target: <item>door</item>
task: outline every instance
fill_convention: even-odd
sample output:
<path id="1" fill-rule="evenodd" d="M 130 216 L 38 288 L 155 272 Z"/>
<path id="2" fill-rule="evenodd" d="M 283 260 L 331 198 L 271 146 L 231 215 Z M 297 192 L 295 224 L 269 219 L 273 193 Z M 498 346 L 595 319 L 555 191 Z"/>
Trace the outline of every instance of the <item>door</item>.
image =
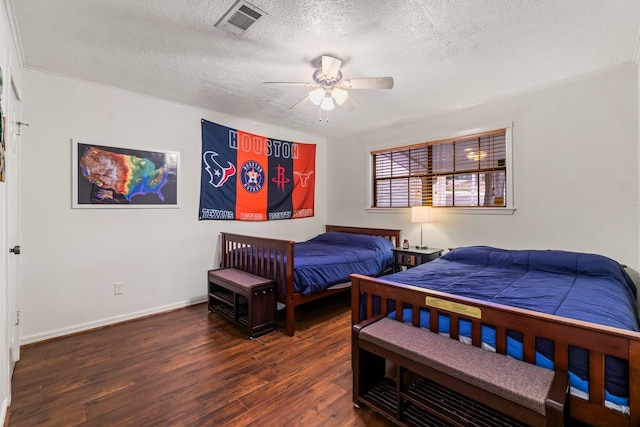
<path id="1" fill-rule="evenodd" d="M 19 295 L 18 291 L 19 273 L 19 193 L 18 189 L 19 143 L 21 127 L 20 120 L 20 98 L 18 90 L 10 72 L 12 68 L 8 67 L 8 78 L 6 92 L 7 96 L 6 109 L 5 135 L 6 147 L 6 197 L 7 239 L 9 244 L 7 256 L 7 336 L 9 348 L 10 375 L 12 374 L 15 364 L 20 358 L 19 315 Z"/>

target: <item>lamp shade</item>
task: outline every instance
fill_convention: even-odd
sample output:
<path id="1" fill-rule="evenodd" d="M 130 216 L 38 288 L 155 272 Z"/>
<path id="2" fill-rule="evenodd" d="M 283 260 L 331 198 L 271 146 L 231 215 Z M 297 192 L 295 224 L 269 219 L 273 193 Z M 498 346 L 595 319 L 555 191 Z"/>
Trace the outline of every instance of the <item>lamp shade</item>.
<path id="1" fill-rule="evenodd" d="M 431 208 L 424 206 L 413 206 L 411 212 L 411 222 L 416 223 L 427 223 L 431 222 Z"/>

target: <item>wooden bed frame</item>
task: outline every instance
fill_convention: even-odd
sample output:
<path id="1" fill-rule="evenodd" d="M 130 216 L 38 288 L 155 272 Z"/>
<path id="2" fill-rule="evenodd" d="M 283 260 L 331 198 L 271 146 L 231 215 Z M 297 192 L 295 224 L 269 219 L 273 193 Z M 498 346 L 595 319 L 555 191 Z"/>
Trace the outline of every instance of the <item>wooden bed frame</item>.
<path id="1" fill-rule="evenodd" d="M 387 314 L 387 300 L 408 304 L 412 307 L 412 324 L 418 326 L 420 308 L 427 308 L 430 313 L 430 330 L 437 333 L 439 313 L 451 316 L 451 339 L 458 339 L 458 319 L 465 319 L 472 322 L 472 345 L 480 346 L 482 324 L 496 327 L 496 352 L 505 355 L 507 330 L 522 332 L 523 336 L 524 362 L 535 363 L 535 341 L 538 336 L 554 342 L 555 371 L 567 372 L 569 345 L 587 349 L 589 356 L 589 401 L 572 396 L 569 403 L 571 417 L 589 425 L 613 427 L 622 426 L 640 426 L 640 333 L 633 332 L 536 312 L 467 298 L 374 278 L 353 274 L 352 279 L 352 325 L 373 316 L 373 296 L 380 297 L 383 315 Z M 604 407 L 604 374 L 605 354 L 629 361 L 630 416 Z M 360 299 L 366 300 L 367 313 L 365 319 L 360 319 Z"/>
<path id="2" fill-rule="evenodd" d="M 234 268 L 252 273 L 276 281 L 278 288 L 278 301 L 286 306 L 286 329 L 289 336 L 294 336 L 295 306 L 347 290 L 349 286 L 336 286 L 325 291 L 303 295 L 294 291 L 294 254 L 295 242 L 291 241 L 227 233 L 223 232 L 221 246 L 222 251 L 221 262 L 221 267 Z M 389 239 L 398 248 L 400 244 L 400 230 L 326 225 L 326 232 L 332 231 L 379 236 Z M 237 249 L 252 248 L 258 256 L 254 257 L 248 256 L 248 252 Z"/>

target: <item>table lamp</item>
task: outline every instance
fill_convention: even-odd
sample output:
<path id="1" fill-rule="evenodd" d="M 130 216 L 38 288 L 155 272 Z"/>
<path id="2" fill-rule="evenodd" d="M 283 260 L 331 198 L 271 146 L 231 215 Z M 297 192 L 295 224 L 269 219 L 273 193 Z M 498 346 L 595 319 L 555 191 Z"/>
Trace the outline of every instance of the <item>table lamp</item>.
<path id="1" fill-rule="evenodd" d="M 411 213 L 411 222 L 416 223 L 421 223 L 421 235 L 420 246 L 416 246 L 416 248 L 421 249 L 427 249 L 429 246 L 423 246 L 423 226 L 422 224 L 431 222 L 431 207 L 425 206 L 413 206 Z"/>

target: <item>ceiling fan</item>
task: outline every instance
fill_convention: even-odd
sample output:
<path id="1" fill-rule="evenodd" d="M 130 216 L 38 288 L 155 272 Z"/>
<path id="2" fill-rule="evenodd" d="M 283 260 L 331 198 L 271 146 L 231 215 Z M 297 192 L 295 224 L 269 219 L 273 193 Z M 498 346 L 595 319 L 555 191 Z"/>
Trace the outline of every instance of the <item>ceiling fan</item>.
<path id="1" fill-rule="evenodd" d="M 344 79 L 340 69 L 342 62 L 340 59 L 326 55 L 321 56 L 321 68 L 316 69 L 312 77 L 314 82 L 264 82 L 264 84 L 272 84 L 311 87 L 316 89 L 311 90 L 307 95 L 289 109 L 297 108 L 310 102 L 326 111 L 333 110 L 336 105 L 341 106 L 347 110 L 354 110 L 358 105 L 349 95 L 348 90 L 352 89 L 356 90 L 365 89 L 391 89 L 394 85 L 394 79 L 391 77 L 378 77 L 366 78 Z"/>

